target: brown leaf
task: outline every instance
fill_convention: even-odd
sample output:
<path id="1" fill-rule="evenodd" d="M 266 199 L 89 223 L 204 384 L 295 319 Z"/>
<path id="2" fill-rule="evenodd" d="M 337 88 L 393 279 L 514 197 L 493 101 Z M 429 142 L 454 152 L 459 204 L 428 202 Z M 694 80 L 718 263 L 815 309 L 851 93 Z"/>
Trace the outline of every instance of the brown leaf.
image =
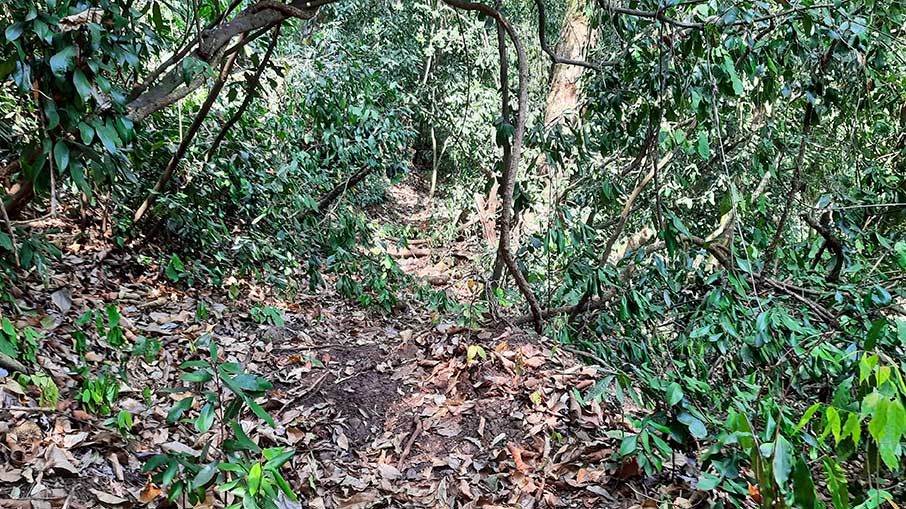
<path id="1" fill-rule="evenodd" d="M 51 445 L 47 449 L 44 456 L 46 461 L 45 467 L 45 471 L 53 469 L 54 470 L 62 470 L 74 475 L 80 475 L 80 470 L 70 460 L 66 452 L 55 445 Z"/>
<path id="2" fill-rule="evenodd" d="M 514 461 L 516 468 L 521 472 L 525 473 L 529 473 L 532 469 L 528 464 L 526 464 L 522 457 L 524 450 L 520 448 L 512 442 L 507 442 L 507 448 L 511 455 Z"/>
<path id="3" fill-rule="evenodd" d="M 762 503 L 762 499 L 759 486 L 748 483 L 748 493 L 751 498 L 756 502 L 760 504 Z"/>
<path id="4" fill-rule="evenodd" d="M 389 464 L 379 463 L 377 466 L 377 468 L 382 477 L 389 480 L 396 480 L 401 476 L 401 472 L 395 467 Z"/>
<path id="5" fill-rule="evenodd" d="M 101 503 L 111 505 L 118 505 L 126 503 L 128 500 L 124 498 L 108 493 L 99 490 L 93 489 L 89 489 L 90 492 L 94 494 Z"/>
<path id="6" fill-rule="evenodd" d="M 138 501 L 142 504 L 148 504 L 159 496 L 161 495 L 162 491 L 152 483 L 151 476 L 149 475 L 145 486 L 141 490 L 138 497 Z"/>

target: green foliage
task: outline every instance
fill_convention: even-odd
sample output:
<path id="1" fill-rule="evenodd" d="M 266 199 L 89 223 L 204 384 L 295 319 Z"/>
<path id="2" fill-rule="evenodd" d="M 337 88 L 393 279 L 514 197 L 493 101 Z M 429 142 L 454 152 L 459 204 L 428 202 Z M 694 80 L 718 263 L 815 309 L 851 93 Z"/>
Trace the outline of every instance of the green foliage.
<path id="1" fill-rule="evenodd" d="M 124 438 L 132 438 L 131 431 L 133 424 L 133 417 L 131 413 L 126 410 L 120 410 L 115 418 L 111 418 L 104 421 L 105 425 L 114 427 Z"/>
<path id="2" fill-rule="evenodd" d="M 16 88 L 17 114 L 12 120 L 16 129 L 25 135 L 19 160 L 21 176 L 35 183 L 37 191 L 49 190 L 52 172 L 69 188 L 93 197 L 93 183 L 111 182 L 119 178 L 128 165 L 124 150 L 134 137 L 134 125 L 125 113 L 128 92 L 122 76 L 144 70 L 144 61 L 159 48 L 160 41 L 146 22 L 146 15 L 157 2 L 146 2 L 138 7 L 108 0 L 101 0 L 73 5 L 69 2 L 37 2 L 30 0 L 9 0 L 0 13 L 0 21 L 6 28 L 0 43 L 0 80 L 11 79 Z"/>
<path id="3" fill-rule="evenodd" d="M 53 379 L 48 375 L 44 373 L 34 373 L 30 375 L 19 375 L 18 380 L 24 385 L 32 385 L 39 391 L 39 404 L 45 407 L 51 408 L 55 408 L 60 398 L 59 389 Z"/>
<path id="4" fill-rule="evenodd" d="M 220 361 L 216 342 L 208 343 L 207 357 L 184 362 L 181 367 L 184 371 L 179 379 L 191 385 L 178 390 L 193 393 L 174 404 L 167 416 L 167 423 L 185 422 L 201 434 L 208 433 L 215 425 L 225 434 L 220 450 L 214 450 L 209 440 L 202 451 L 180 450 L 166 451 L 150 458 L 143 467 L 144 472 L 156 472 L 153 478 L 156 483 L 167 487 L 170 501 L 186 495 L 190 503 L 196 504 L 204 500 L 207 492 L 212 487 L 236 495 L 238 502 L 234 507 L 264 507 L 276 509 L 278 500 L 283 496 L 295 502 L 296 498 L 279 469 L 294 456 L 293 449 L 275 448 L 261 449 L 247 434 L 239 419 L 247 410 L 272 427 L 275 421 L 254 401 L 273 386 L 264 378 L 245 372 L 240 364 Z M 209 462 L 209 457 L 220 458 Z"/>
<path id="5" fill-rule="evenodd" d="M 0 316 L 0 351 L 13 359 L 19 359 L 27 362 L 33 365 L 37 363 L 36 355 L 40 347 L 40 340 L 44 338 L 42 335 L 30 327 L 17 331 L 14 325 L 8 318 Z"/>
<path id="6" fill-rule="evenodd" d="M 260 324 L 269 324 L 281 327 L 284 325 L 283 312 L 279 309 L 273 306 L 267 305 L 262 306 L 255 306 L 250 309 L 249 314 L 254 321 Z"/>
<path id="7" fill-rule="evenodd" d="M 75 398 L 86 411 L 100 415 L 109 415 L 113 409 L 114 404 L 120 392 L 120 379 L 106 367 L 95 377 L 85 376 L 83 380 L 82 388 L 77 394 Z"/>

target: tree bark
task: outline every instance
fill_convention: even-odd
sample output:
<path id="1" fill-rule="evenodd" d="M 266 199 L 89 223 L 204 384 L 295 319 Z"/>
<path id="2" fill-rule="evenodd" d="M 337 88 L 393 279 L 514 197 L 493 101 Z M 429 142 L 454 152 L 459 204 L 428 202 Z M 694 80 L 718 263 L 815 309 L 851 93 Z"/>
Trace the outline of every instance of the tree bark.
<path id="1" fill-rule="evenodd" d="M 190 57 L 215 66 L 218 60 L 223 57 L 228 44 L 238 36 L 246 35 L 244 42 L 246 44 L 268 29 L 291 17 L 310 19 L 315 16 L 319 7 L 333 2 L 335 0 L 316 0 L 312 1 L 296 0 L 288 4 L 266 1 L 257 2 L 239 13 L 230 21 L 216 28 L 203 31 L 200 41 L 192 41 L 197 44 L 197 49 L 175 62 L 173 68 L 167 72 L 154 84 L 146 85 L 147 89 L 127 105 L 130 119 L 138 123 L 151 114 L 174 103 L 204 83 L 204 77 L 197 78 L 184 85 L 182 69 L 178 62 Z M 247 36 L 258 30 L 256 37 Z"/>

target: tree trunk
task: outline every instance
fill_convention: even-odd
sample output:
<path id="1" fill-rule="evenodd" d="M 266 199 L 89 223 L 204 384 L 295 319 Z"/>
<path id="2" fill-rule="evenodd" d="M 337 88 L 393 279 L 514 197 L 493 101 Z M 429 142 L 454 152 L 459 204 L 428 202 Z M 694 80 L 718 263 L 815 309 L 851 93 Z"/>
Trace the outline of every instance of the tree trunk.
<path id="1" fill-rule="evenodd" d="M 545 125 L 549 126 L 560 122 L 564 116 L 577 110 L 579 94 L 579 80 L 584 70 L 584 66 L 573 64 L 554 63 L 551 71 L 549 92 L 547 98 L 544 117 Z M 574 61 L 582 61 L 588 48 L 594 41 L 594 34 L 589 25 L 589 21 L 584 15 L 582 2 L 571 2 L 561 27 L 559 40 L 554 50 L 558 58 Z"/>

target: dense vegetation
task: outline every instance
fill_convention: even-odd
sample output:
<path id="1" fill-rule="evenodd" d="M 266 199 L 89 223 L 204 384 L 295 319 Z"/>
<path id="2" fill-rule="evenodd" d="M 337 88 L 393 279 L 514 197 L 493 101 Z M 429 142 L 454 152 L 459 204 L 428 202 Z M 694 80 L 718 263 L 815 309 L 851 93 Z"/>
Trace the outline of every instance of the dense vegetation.
<path id="1" fill-rule="evenodd" d="M 882 1 L 672 1 L 582 2 L 330 1 L 9 0 L 0 5 L 0 157 L 6 189 L 2 229 L 4 316 L 19 313 L 12 290 L 22 279 L 43 277 L 60 250 L 39 226 L 60 218 L 101 234 L 122 250 L 140 252 L 173 283 L 189 287 L 228 287 L 232 277 L 253 277 L 291 296 L 333 286 L 348 299 L 389 312 L 415 299 L 470 326 L 515 323 L 543 333 L 609 371 L 589 397 L 641 408 L 615 456 L 634 459 L 644 473 L 654 477 L 677 450 L 696 452 L 703 468 L 696 489 L 729 493 L 713 503 L 739 507 L 747 497 L 764 507 L 877 507 L 902 500 L 906 414 L 906 4 Z M 424 207 L 437 207 L 431 242 L 481 237 L 489 221 L 496 238 L 484 247 L 475 300 L 464 302 L 403 275 L 390 253 L 406 246 L 410 231 L 377 221 L 390 185 L 410 178 L 431 187 Z M 217 468 L 156 455 L 148 466 L 159 483 L 193 491 L 193 504 L 213 485 L 265 503 L 279 491 L 292 492 L 278 469 L 292 453 L 256 447 L 236 425 Z M 271 384 L 219 359 L 212 343 L 210 357 L 185 366 L 187 382 L 230 387 L 230 401 L 208 391 L 196 428 L 207 432 L 215 417 L 228 422 L 244 408 L 270 420 L 254 399 Z M 0 351 L 14 363 L 32 361 L 41 338 L 4 320 Z M 118 341 L 116 308 L 91 316 L 111 344 Z M 102 412 L 105 388 L 86 387 L 88 411 Z M 193 403 L 184 399 L 171 416 L 178 421 Z M 261 321 L 281 319 L 262 310 Z"/>

